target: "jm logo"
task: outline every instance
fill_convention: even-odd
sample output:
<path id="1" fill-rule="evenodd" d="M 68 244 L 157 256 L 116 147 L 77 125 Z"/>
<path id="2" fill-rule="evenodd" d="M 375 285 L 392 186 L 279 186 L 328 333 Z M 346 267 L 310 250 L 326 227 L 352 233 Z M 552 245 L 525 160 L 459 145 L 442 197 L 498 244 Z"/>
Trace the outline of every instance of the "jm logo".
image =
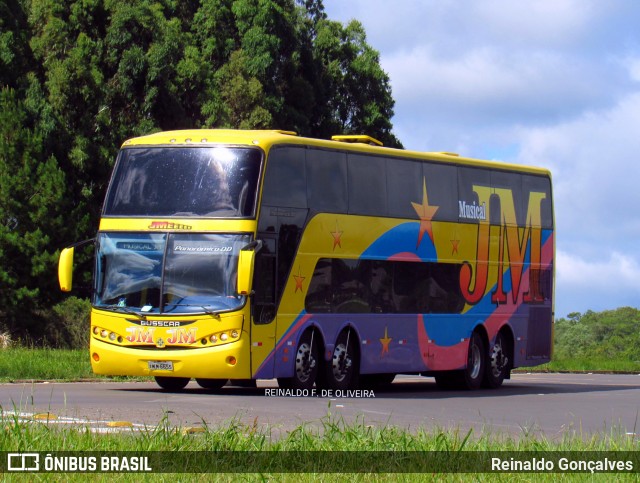
<path id="1" fill-rule="evenodd" d="M 40 455 L 37 453 L 8 453 L 7 458 L 7 467 L 8 471 L 39 471 L 39 463 Z"/>

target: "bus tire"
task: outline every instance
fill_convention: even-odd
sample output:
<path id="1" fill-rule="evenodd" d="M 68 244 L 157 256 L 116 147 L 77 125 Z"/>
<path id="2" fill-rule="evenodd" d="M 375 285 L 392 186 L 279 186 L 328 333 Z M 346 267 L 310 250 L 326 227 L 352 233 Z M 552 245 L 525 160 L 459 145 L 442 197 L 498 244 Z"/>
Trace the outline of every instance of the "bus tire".
<path id="1" fill-rule="evenodd" d="M 199 386 L 205 389 L 214 390 L 220 389 L 227 384 L 228 380 L 224 379 L 196 378 L 196 381 Z"/>
<path id="2" fill-rule="evenodd" d="M 278 378 L 279 387 L 290 389 L 297 389 L 308 390 L 312 389 L 316 380 L 318 374 L 319 360 L 319 351 L 318 349 L 320 341 L 314 330 L 309 330 L 304 333 L 299 342 L 295 353 L 294 374 L 293 378 Z"/>
<path id="3" fill-rule="evenodd" d="M 478 332 L 473 332 L 469 342 L 466 368 L 459 372 L 458 376 L 461 388 L 469 390 L 473 390 L 478 389 L 481 385 L 485 375 L 485 366 L 486 362 L 485 345 L 482 338 Z"/>
<path id="4" fill-rule="evenodd" d="M 500 387 L 509 374 L 511 365 L 511 352 L 509 339 L 503 332 L 499 332 L 496 336 L 493 346 L 488 352 L 483 383 L 483 387 L 494 389 Z"/>
<path id="5" fill-rule="evenodd" d="M 169 391 L 180 391 L 186 387 L 190 380 L 190 378 L 182 377 L 175 377 L 155 376 L 155 380 L 158 385 L 163 389 Z"/>
<path id="6" fill-rule="evenodd" d="M 335 344 L 331 360 L 325 366 L 325 381 L 328 388 L 338 390 L 354 389 L 358 386 L 359 378 L 359 359 L 357 351 L 357 337 L 353 331 L 349 329 L 340 333 Z"/>

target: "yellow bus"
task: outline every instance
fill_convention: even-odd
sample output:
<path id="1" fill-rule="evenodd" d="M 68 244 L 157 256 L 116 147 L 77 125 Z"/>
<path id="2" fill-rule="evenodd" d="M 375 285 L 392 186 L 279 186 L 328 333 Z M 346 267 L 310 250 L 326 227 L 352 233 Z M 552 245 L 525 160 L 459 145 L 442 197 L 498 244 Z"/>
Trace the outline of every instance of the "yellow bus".
<path id="1" fill-rule="evenodd" d="M 191 130 L 158 133 L 125 141 L 117 159 L 107 193 L 95 245 L 90 344 L 91 365 L 95 374 L 153 376 L 162 389 L 182 390 L 193 377 L 202 388 L 219 389 L 231 380 L 277 379 L 281 387 L 306 393 L 314 388 L 349 389 L 391 382 L 397 373 L 433 376 L 440 387 L 498 388 L 513 368 L 549 362 L 552 346 L 554 260 L 554 227 L 550 173 L 544 169 L 470 159 L 450 153 L 422 153 L 386 148 L 369 136 L 335 136 L 330 140 L 309 139 L 281 131 Z M 73 246 L 60 253 L 59 276 L 62 291 L 72 289 Z"/>

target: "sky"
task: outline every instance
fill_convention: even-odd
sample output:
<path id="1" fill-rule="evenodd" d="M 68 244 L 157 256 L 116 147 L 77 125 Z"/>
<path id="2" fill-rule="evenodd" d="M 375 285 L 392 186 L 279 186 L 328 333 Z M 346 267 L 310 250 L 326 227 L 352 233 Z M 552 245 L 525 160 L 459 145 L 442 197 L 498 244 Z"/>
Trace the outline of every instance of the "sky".
<path id="1" fill-rule="evenodd" d="M 565 317 L 572 312 L 601 311 L 625 306 L 640 307 L 640 0 L 394 0 L 323 0 L 328 18 L 345 23 L 355 18 L 366 30 L 368 44 L 380 53 L 380 64 L 390 79 L 395 105 L 392 130 L 407 150 L 455 152 L 465 156 L 550 168 L 553 178 L 556 227 L 556 317 Z"/>

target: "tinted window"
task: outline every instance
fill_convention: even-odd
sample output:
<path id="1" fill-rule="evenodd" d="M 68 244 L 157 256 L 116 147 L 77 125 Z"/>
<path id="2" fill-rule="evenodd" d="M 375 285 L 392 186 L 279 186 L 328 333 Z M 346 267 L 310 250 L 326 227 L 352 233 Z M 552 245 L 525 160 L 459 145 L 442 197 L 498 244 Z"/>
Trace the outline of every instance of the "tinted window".
<path id="1" fill-rule="evenodd" d="M 489 216 L 489 207 L 484 199 L 481 204 L 478 194 L 473 187 L 477 185 L 481 187 L 486 188 L 491 186 L 491 171 L 465 167 L 458 167 L 458 218 L 460 222 L 475 223 L 488 220 Z"/>
<path id="2" fill-rule="evenodd" d="M 408 218 L 415 218 L 416 214 L 412 204 L 414 202 L 420 202 L 422 198 L 422 167 L 421 162 L 395 159 L 389 158 L 386 163 L 387 167 L 386 172 L 388 192 L 388 212 L 390 216 Z"/>
<path id="3" fill-rule="evenodd" d="M 524 203 L 528 206 L 531 192 L 545 193 L 545 197 L 540 202 L 542 228 L 548 229 L 553 228 L 553 221 L 552 198 L 550 183 L 550 179 L 541 176 L 523 175 L 522 178 L 523 190 L 525 194 L 525 198 Z M 530 209 L 532 208 L 525 207 L 525 209 Z"/>
<path id="4" fill-rule="evenodd" d="M 272 150 L 269 156 L 263 188 L 263 196 L 262 203 L 266 205 L 297 208 L 307 208 L 307 188 L 305 160 L 305 149 L 294 147 L 280 147 Z"/>
<path id="5" fill-rule="evenodd" d="M 387 212 L 387 194 L 385 174 L 386 159 L 372 156 L 357 155 L 349 154 L 348 161 L 349 213 L 355 214 L 384 216 Z"/>
<path id="6" fill-rule="evenodd" d="M 499 201 L 501 206 L 500 211 L 504 217 L 505 210 L 515 211 L 516 224 L 519 226 L 524 226 L 526 222 L 526 207 L 523 203 L 522 180 L 522 176 L 518 173 L 495 171 L 491 173 L 491 187 L 495 189 L 506 190 L 510 192 L 510 195 L 503 196 Z"/>
<path id="7" fill-rule="evenodd" d="M 457 169 L 455 166 L 433 163 L 425 163 L 423 166 L 423 174 L 428 194 L 428 199 L 429 205 L 438 207 L 433 220 L 440 220 L 457 221 L 458 217 L 457 188 Z M 417 201 L 421 202 L 422 198 L 422 188 L 420 197 Z"/>
<path id="8" fill-rule="evenodd" d="M 309 208 L 316 212 L 326 212 L 347 213 L 347 170 L 345 153 L 309 149 L 307 153 L 307 196 Z"/>
<path id="9" fill-rule="evenodd" d="M 460 265 L 443 263 L 419 263 L 379 260 L 333 259 L 324 258 L 319 260 L 314 271 L 305 301 L 305 310 L 311 313 L 460 313 L 464 306 L 464 302 L 459 286 L 459 275 Z"/>
<path id="10" fill-rule="evenodd" d="M 256 149 L 199 147 L 195 148 L 177 147 L 146 147 L 142 148 L 126 148 L 121 151 L 105 203 L 104 214 L 108 216 L 219 217 L 248 217 L 254 215 L 262 152 Z"/>

